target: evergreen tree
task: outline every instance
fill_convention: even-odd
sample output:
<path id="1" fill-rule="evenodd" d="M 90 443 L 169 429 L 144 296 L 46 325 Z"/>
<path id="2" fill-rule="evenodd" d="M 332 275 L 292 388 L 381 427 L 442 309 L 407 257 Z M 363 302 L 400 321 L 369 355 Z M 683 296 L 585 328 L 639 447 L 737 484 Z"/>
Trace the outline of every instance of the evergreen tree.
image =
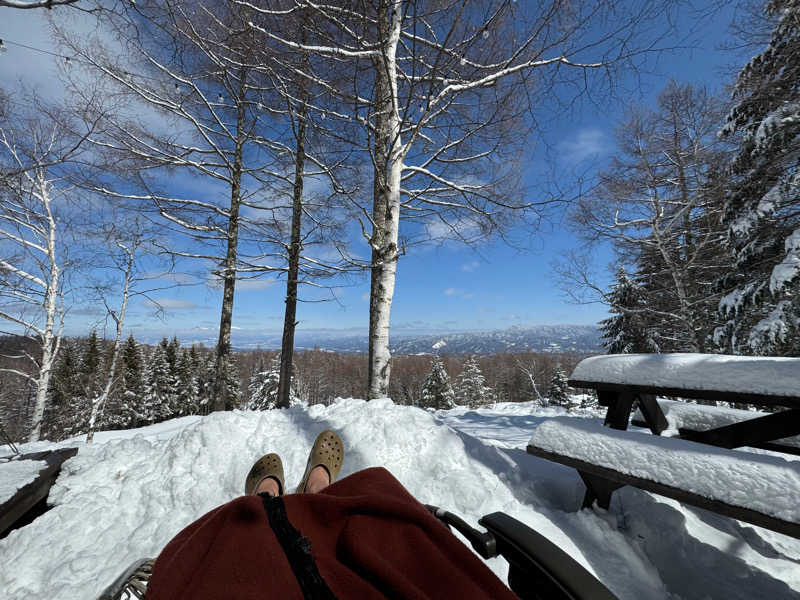
<path id="1" fill-rule="evenodd" d="M 92 330 L 84 345 L 80 368 L 80 378 L 83 395 L 90 400 L 100 394 L 100 382 L 102 378 L 100 373 L 101 361 L 101 350 L 96 330 Z"/>
<path id="2" fill-rule="evenodd" d="M 570 398 L 568 392 L 569 386 L 567 377 L 560 365 L 557 365 L 553 372 L 550 384 L 548 391 L 548 395 L 551 403 L 560 406 L 570 408 Z"/>
<path id="3" fill-rule="evenodd" d="M 715 339 L 719 345 L 734 353 L 800 355 L 800 188 L 800 171 L 798 167 L 798 149 L 800 142 L 800 0 L 771 0 L 766 3 L 765 14 L 776 21 L 768 47 L 749 61 L 739 74 L 733 93 L 736 104 L 729 114 L 722 134 L 740 141 L 739 152 L 730 166 L 731 184 L 726 201 L 724 217 L 735 258 L 735 270 L 721 282 L 730 290 L 720 302 L 720 310 L 729 320 L 726 325 L 717 329 Z"/>
<path id="4" fill-rule="evenodd" d="M 475 356 L 471 356 L 465 363 L 461 372 L 455 381 L 453 387 L 456 403 L 475 409 L 493 402 L 492 389 L 485 385 L 485 379 Z"/>
<path id="5" fill-rule="evenodd" d="M 609 303 L 612 316 L 600 322 L 604 344 L 609 354 L 628 353 L 644 353 L 659 352 L 659 347 L 653 339 L 647 323 L 646 310 L 646 301 L 643 290 L 633 281 L 629 278 L 624 268 L 620 266 L 617 272 L 617 283 L 613 285 L 607 298 Z"/>
<path id="6" fill-rule="evenodd" d="M 223 388 L 224 392 L 228 409 L 241 408 L 242 402 L 240 385 L 240 377 L 234 353 L 231 353 L 225 356 L 224 368 L 222 372 L 223 380 Z"/>
<path id="7" fill-rule="evenodd" d="M 420 406 L 424 408 L 445 409 L 449 409 L 455 407 L 455 395 L 450 383 L 442 361 L 440 357 L 434 355 L 431 366 L 431 370 L 427 376 L 423 385 L 421 396 Z"/>
<path id="8" fill-rule="evenodd" d="M 122 366 L 120 371 L 121 379 L 121 387 L 120 397 L 115 409 L 109 412 L 110 425 L 124 428 L 133 428 L 139 426 L 141 420 L 139 415 L 146 412 L 144 407 L 145 395 L 144 372 L 140 347 L 131 333 L 122 348 L 121 353 Z"/>
<path id="9" fill-rule="evenodd" d="M 75 343 L 66 338 L 62 340 L 49 387 L 49 400 L 46 407 L 42 425 L 42 439 L 59 440 L 64 438 L 65 429 L 70 426 L 66 419 L 75 402 L 75 398 L 81 395 L 79 375 L 80 360 L 76 352 Z"/>
<path id="10" fill-rule="evenodd" d="M 145 371 L 145 379 L 144 400 L 140 417 L 144 424 L 149 424 L 159 422 L 171 417 L 173 413 L 174 398 L 172 394 L 175 388 L 166 355 L 166 344 L 162 343 L 155 346 L 147 363 Z"/>
<path id="11" fill-rule="evenodd" d="M 189 350 L 184 349 L 180 354 L 177 365 L 177 374 L 178 390 L 176 400 L 176 416 L 183 416 L 197 413 L 199 409 L 199 379 L 194 366 L 195 359 Z"/>
<path id="12" fill-rule="evenodd" d="M 276 355 L 270 362 L 269 367 L 264 370 L 262 362 L 259 371 L 251 376 L 249 387 L 249 397 L 247 408 L 251 410 L 269 410 L 277 407 L 281 359 L 280 355 Z M 297 379 L 293 373 L 290 391 L 290 406 L 301 403 L 296 387 Z"/>

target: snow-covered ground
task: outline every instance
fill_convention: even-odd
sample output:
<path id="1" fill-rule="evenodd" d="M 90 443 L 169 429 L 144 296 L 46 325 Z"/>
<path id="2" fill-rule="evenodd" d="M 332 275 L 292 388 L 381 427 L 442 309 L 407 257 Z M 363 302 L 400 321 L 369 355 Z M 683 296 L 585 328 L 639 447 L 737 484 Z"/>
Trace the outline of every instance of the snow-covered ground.
<path id="1" fill-rule="evenodd" d="M 369 402 L 347 398 L 330 406 L 296 407 L 279 411 L 215 413 L 207 417 L 187 417 L 136 430 L 100 433 L 89 447 L 78 441 L 79 455 L 67 461 L 49 499 L 56 507 L 0 542 L 0 597 L 7 599 L 92 599 L 129 564 L 139 557 L 155 556 L 179 530 L 215 506 L 241 494 L 245 476 L 255 458 L 274 450 L 282 455 L 289 489 L 298 484 L 310 445 L 321 430 L 332 427 L 343 437 L 346 453 L 342 476 L 369 466 L 384 465 L 421 501 L 445 507 L 475 525 L 480 516 L 497 510 L 507 512 L 547 536 L 592 571 L 622 599 L 800 598 L 800 541 L 631 488 L 616 491 L 610 510 L 579 511 L 584 486 L 575 471 L 526 454 L 524 449 L 536 426 L 565 413 L 559 408 L 541 409 L 529 404 L 501 404 L 481 410 L 454 409 L 435 413 L 382 400 Z M 494 558 L 489 566 L 505 580 L 506 563 Z M 573 418 L 600 419 L 590 410 L 572 413 Z M 25 453 L 56 445 L 40 443 L 22 446 Z M 6 476 L 0 463 L 0 479 Z"/>

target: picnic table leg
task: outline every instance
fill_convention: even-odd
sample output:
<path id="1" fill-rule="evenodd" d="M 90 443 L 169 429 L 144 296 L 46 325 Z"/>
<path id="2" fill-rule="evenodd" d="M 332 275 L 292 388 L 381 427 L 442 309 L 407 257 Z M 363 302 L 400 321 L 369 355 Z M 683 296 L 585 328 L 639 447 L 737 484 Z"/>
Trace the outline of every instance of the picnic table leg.
<path id="1" fill-rule="evenodd" d="M 639 394 L 639 407 L 652 433 L 659 436 L 668 426 L 667 420 L 656 399 L 656 396 L 651 394 Z"/>
<path id="2" fill-rule="evenodd" d="M 608 510 L 610 503 L 612 493 L 617 489 L 625 485 L 591 474 L 578 470 L 579 473 L 587 488 L 584 498 L 582 508 L 590 508 L 596 500 L 601 508 Z"/>
<path id="3" fill-rule="evenodd" d="M 604 424 L 614 429 L 623 430 L 627 429 L 633 404 L 636 397 L 633 393 L 601 390 L 598 390 L 598 399 L 601 405 L 608 406 Z"/>

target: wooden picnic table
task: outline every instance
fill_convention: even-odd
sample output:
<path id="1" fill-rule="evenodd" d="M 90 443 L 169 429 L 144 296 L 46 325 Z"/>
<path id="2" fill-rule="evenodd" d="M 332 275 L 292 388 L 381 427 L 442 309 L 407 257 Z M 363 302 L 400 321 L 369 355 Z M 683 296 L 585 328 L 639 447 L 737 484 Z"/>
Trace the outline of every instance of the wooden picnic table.
<path id="1" fill-rule="evenodd" d="M 12 460 L 23 460 L 42 461 L 47 464 L 40 470 L 35 479 L 22 487 L 9 499 L 0 505 L 0 537 L 32 511 L 36 511 L 45 502 L 51 488 L 58 476 L 63 462 L 77 454 L 78 448 L 58 448 L 60 449 L 24 454 L 16 457 Z"/>
<path id="2" fill-rule="evenodd" d="M 633 406 L 637 401 L 645 422 L 654 434 L 659 435 L 668 427 L 668 422 L 656 399 L 660 396 L 749 404 L 771 408 L 784 407 L 788 409 L 703 431 L 684 430 L 680 436 L 696 442 L 731 449 L 745 446 L 760 447 L 780 452 L 786 450 L 773 441 L 800 434 L 800 359 L 714 355 L 665 354 L 661 355 L 608 355 L 586 359 L 577 366 L 569 380 L 571 387 L 597 390 L 599 405 L 607 407 L 605 424 L 613 429 L 627 430 Z M 748 386 L 740 386 L 724 378 L 726 368 L 735 369 L 737 364 L 747 373 L 760 381 L 750 381 Z M 622 359 L 622 366 L 602 374 L 602 363 L 610 364 L 615 357 Z M 653 364 L 672 366 L 669 373 L 652 377 Z M 649 377 L 657 383 L 647 383 Z"/>
<path id="3" fill-rule="evenodd" d="M 674 464 L 681 456 L 702 453 L 702 444 L 730 450 L 747 446 L 798 455 L 797 438 L 788 443 L 784 438 L 800 435 L 800 359 L 693 354 L 643 355 L 607 355 L 586 358 L 575 368 L 568 382 L 572 387 L 596 390 L 600 405 L 607 407 L 604 425 L 620 434 L 605 434 L 602 427 L 580 432 L 571 432 L 566 424 L 553 423 L 551 434 L 534 435 L 527 449 L 529 453 L 577 469 L 587 487 L 583 507 L 590 507 L 596 500 L 602 508 L 609 508 L 612 493 L 618 488 L 629 485 L 800 538 L 800 520 L 797 515 L 786 518 L 766 502 L 727 501 L 714 498 L 714 493 L 698 492 L 704 485 L 702 472 L 685 485 L 664 473 L 665 481 L 660 481 L 657 469 L 633 469 L 619 462 L 626 455 L 632 460 L 642 453 L 655 450 L 653 462 L 666 451 Z M 628 427 L 633 407 L 637 403 L 645 424 L 656 437 L 669 428 L 669 422 L 657 400 L 658 396 L 718 401 L 786 409 L 768 413 L 754 413 L 750 419 L 746 411 L 737 411 L 736 421 L 702 430 L 679 429 L 679 438 L 666 443 L 633 432 L 622 434 Z M 739 453 L 719 454 L 728 450 L 716 450 L 713 459 L 750 468 L 759 461 L 773 469 L 773 481 L 797 481 L 797 466 L 779 459 Z M 568 439 L 575 434 L 583 437 L 583 448 L 579 448 Z M 787 490 L 783 484 L 771 487 L 795 496 L 794 484 Z M 620 451 L 616 459 L 608 461 L 608 448 Z"/>

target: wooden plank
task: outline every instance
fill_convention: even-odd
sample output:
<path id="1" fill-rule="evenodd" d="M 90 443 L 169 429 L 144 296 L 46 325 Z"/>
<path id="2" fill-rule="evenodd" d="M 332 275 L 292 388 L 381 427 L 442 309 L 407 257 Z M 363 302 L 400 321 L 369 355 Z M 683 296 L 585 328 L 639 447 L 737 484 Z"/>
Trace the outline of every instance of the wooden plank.
<path id="1" fill-rule="evenodd" d="M 47 496 L 59 473 L 63 462 L 77 453 L 78 448 L 64 448 L 56 450 L 26 454 L 15 460 L 31 460 L 46 461 L 47 465 L 39 473 L 34 481 L 27 484 L 17 491 L 13 497 L 0 505 L 0 537 L 4 534 L 12 525 Z"/>
<path id="2" fill-rule="evenodd" d="M 667 396 L 754 404 L 766 406 L 783 406 L 793 408 L 800 408 L 800 396 L 776 396 L 760 394 L 706 390 L 685 389 L 679 388 L 608 383 L 604 382 L 588 381 L 569 379 L 568 384 L 572 387 L 586 389 L 593 389 L 599 391 L 606 391 L 622 393 L 630 393 L 635 395 L 644 394 L 652 394 L 660 396 Z"/>
<path id="3" fill-rule="evenodd" d="M 742 421 L 721 427 L 692 433 L 689 429 L 681 436 L 692 441 L 730 449 L 745 446 L 752 446 L 800 434 L 800 409 L 793 409 Z"/>
<path id="4" fill-rule="evenodd" d="M 767 450 L 774 452 L 800 456 L 800 447 L 787 445 L 776 442 L 764 442 L 748 446 L 749 447 L 757 448 Z M 696 435 L 703 432 L 693 429 L 678 427 L 679 439 L 693 440 Z M 647 428 L 650 426 L 643 420 L 633 419 L 630 424 L 638 427 Z"/>
<path id="5" fill-rule="evenodd" d="M 715 500 L 678 488 L 643 478 L 630 475 L 611 469 L 528 445 L 527 453 L 573 468 L 591 475 L 624 485 L 629 485 L 667 497 L 720 514 L 800 539 L 800 524 L 787 521 L 768 515 L 752 509 Z"/>

